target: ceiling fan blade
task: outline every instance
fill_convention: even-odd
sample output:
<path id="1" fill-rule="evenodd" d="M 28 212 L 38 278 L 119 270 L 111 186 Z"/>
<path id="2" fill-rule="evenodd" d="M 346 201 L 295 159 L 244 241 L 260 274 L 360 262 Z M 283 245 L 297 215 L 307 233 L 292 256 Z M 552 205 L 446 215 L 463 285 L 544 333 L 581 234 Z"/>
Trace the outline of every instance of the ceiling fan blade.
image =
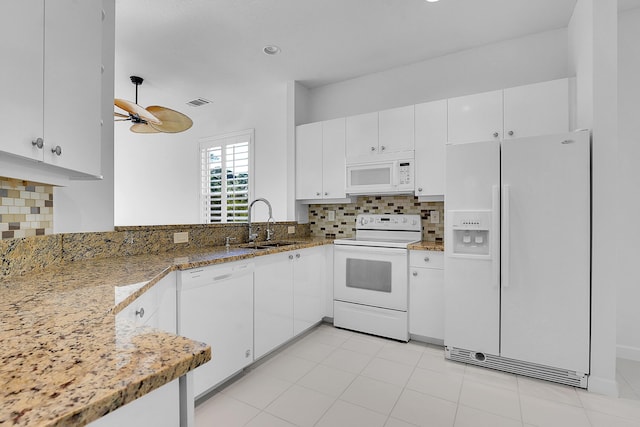
<path id="1" fill-rule="evenodd" d="M 114 112 L 114 117 L 126 118 L 128 121 L 130 118 L 130 116 L 128 115 L 123 114 L 116 112 Z"/>
<path id="2" fill-rule="evenodd" d="M 131 132 L 144 134 L 149 133 L 159 133 L 161 132 L 157 130 L 152 127 L 148 124 L 138 123 L 131 125 L 130 130 L 133 131 Z"/>
<path id="3" fill-rule="evenodd" d="M 192 127 L 193 121 L 187 116 L 177 111 L 161 106 L 150 106 L 146 108 L 150 112 L 163 123 L 159 124 L 149 122 L 150 126 L 161 132 L 170 133 L 176 133 L 184 131 Z"/>
<path id="4" fill-rule="evenodd" d="M 141 119 L 147 122 L 156 124 L 160 126 L 163 122 L 151 113 L 137 104 L 126 100 L 120 99 L 115 99 L 114 102 L 115 105 L 125 111 L 133 115 L 137 115 Z"/>

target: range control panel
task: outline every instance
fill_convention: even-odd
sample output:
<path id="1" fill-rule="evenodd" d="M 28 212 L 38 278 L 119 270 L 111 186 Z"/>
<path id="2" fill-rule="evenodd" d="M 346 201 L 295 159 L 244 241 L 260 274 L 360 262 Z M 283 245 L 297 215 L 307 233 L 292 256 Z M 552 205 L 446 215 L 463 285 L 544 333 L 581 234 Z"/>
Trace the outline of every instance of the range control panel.
<path id="1" fill-rule="evenodd" d="M 384 214 L 359 214 L 356 218 L 356 229 L 396 230 L 421 230 L 421 220 L 420 215 L 406 215 Z"/>

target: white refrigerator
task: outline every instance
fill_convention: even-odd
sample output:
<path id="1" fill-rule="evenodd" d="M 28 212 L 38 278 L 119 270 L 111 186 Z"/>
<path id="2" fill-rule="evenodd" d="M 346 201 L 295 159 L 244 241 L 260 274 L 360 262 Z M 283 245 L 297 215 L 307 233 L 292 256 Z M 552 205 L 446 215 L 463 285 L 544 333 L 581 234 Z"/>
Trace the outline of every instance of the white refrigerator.
<path id="1" fill-rule="evenodd" d="M 566 134 L 452 145 L 447 145 L 445 204 L 446 213 L 445 228 L 445 354 L 449 359 L 586 388 L 589 369 L 590 328 L 590 246 L 591 242 L 590 195 L 590 133 L 585 130 Z"/>

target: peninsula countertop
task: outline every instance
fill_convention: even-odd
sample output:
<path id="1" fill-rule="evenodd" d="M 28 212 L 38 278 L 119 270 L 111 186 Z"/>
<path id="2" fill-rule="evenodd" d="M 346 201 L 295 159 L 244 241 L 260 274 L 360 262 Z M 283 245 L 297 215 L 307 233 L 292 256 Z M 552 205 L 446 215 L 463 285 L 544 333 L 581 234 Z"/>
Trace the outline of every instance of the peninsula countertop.
<path id="1" fill-rule="evenodd" d="M 193 268 L 330 243 L 323 239 L 307 239 L 292 245 L 259 250 L 245 247 L 210 247 L 153 254 L 63 262 L 39 271 L 0 279 L 0 424 L 23 426 L 47 426 L 84 425 L 183 375 L 211 359 L 211 348 L 206 344 L 146 327 L 115 330 L 115 315 L 144 292 L 172 271 Z M 130 295 L 116 304 L 115 292 L 136 283 Z"/>

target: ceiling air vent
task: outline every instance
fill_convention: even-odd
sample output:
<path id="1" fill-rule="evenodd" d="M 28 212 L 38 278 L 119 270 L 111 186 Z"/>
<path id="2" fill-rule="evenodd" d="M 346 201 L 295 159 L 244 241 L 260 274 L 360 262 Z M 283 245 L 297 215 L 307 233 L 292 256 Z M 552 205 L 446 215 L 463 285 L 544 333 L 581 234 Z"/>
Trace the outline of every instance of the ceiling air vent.
<path id="1" fill-rule="evenodd" d="M 194 107 L 197 107 L 205 105 L 210 103 L 213 102 L 203 98 L 197 98 L 188 102 L 187 101 L 187 105 Z"/>

